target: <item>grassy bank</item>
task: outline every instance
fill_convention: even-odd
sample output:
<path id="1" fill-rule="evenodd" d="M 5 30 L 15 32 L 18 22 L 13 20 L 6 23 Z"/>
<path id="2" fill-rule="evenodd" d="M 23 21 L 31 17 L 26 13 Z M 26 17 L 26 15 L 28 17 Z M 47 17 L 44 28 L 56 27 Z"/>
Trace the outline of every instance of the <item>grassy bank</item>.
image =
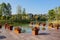
<path id="1" fill-rule="evenodd" d="M 9 20 L 7 20 L 7 23 L 12 25 L 15 26 L 27 27 L 29 23 L 25 23 L 21 22 L 22 23 L 18 22 L 13 22 Z M 6 22 L 6 20 L 0 20 L 0 22 L 3 26 Z"/>
<path id="2" fill-rule="evenodd" d="M 29 24 L 25 24 L 19 23 L 12 23 L 14 24 L 10 24 L 12 25 L 16 27 L 16 26 L 27 27 L 29 26 Z"/>

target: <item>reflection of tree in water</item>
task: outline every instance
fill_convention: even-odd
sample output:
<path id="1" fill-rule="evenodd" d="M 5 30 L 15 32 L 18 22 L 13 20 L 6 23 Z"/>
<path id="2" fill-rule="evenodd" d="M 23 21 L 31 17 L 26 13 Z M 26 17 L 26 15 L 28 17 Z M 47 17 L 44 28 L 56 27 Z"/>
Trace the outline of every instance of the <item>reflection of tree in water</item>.
<path id="1" fill-rule="evenodd" d="M 23 27 L 22 29 L 22 33 L 25 33 L 26 31 Z"/>
<path id="2" fill-rule="evenodd" d="M 22 33 L 31 33 L 31 29 L 26 27 L 27 28 L 22 28 Z"/>

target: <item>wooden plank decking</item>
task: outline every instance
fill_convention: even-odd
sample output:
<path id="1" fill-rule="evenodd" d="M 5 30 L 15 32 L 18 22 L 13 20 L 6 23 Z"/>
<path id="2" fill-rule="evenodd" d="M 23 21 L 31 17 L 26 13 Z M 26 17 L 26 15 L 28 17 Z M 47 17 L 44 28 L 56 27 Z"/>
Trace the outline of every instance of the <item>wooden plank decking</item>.
<path id="1" fill-rule="evenodd" d="M 2 31 L 0 34 L 0 40 L 60 40 L 60 29 L 58 30 L 51 30 L 50 29 L 49 34 L 40 34 L 35 36 L 31 34 L 27 33 L 23 33 L 16 35 L 18 34 L 16 34 L 12 31 L 5 30 L 3 27 L 1 30 L 0 28 L 0 31 Z"/>

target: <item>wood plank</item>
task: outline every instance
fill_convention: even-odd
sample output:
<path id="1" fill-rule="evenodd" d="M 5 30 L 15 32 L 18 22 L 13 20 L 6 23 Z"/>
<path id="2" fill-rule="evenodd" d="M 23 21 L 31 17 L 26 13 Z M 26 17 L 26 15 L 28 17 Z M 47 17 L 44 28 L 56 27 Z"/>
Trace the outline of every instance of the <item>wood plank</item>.
<path id="1" fill-rule="evenodd" d="M 1 31 L 3 32 L 1 34 L 0 32 L 0 36 L 5 36 L 7 38 L 1 39 L 0 40 L 60 40 L 60 29 L 58 30 L 49 30 L 49 34 L 45 35 L 44 34 L 42 35 L 37 35 L 35 36 L 31 34 L 27 33 L 23 33 L 16 35 L 18 34 L 16 34 L 12 31 L 6 30 L 3 28 L 1 29 L 0 30 Z"/>

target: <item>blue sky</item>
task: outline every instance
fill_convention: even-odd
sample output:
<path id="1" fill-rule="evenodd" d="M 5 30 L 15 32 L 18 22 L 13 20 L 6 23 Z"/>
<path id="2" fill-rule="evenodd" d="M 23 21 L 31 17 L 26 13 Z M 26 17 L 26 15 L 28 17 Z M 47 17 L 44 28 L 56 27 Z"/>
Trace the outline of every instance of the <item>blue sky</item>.
<path id="1" fill-rule="evenodd" d="M 59 7 L 60 5 L 60 0 L 0 0 L 0 5 L 2 2 L 9 3 L 10 3 L 12 7 L 12 14 L 16 14 L 17 8 L 18 4 L 19 5 L 23 8 L 25 8 L 27 13 L 39 14 L 43 14 L 49 12 L 47 11 L 56 7 Z"/>

